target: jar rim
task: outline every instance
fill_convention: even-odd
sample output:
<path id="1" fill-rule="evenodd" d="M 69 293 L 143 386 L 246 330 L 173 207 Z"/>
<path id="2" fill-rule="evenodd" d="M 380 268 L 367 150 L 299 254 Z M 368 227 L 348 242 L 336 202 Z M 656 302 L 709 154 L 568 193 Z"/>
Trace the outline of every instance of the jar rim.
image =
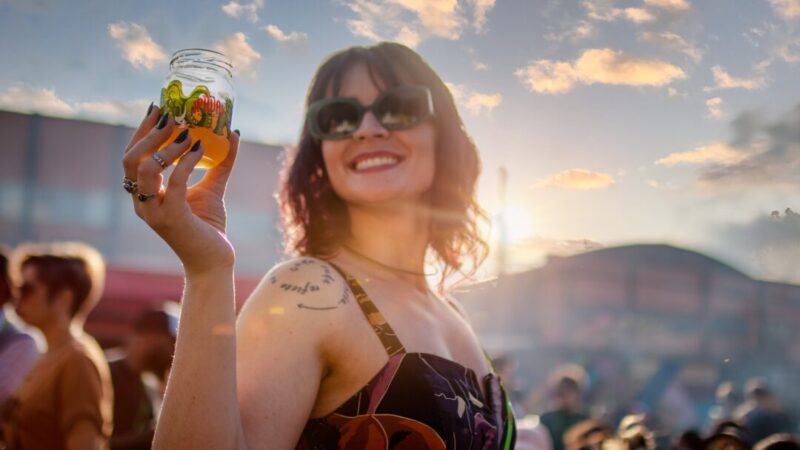
<path id="1" fill-rule="evenodd" d="M 200 63 L 215 67 L 225 71 L 230 75 L 233 67 L 231 60 L 228 56 L 218 51 L 204 48 L 187 48 L 175 51 L 172 55 L 169 65 L 172 67 L 177 64 L 182 59 L 194 56 L 199 57 L 199 61 L 194 61 Z"/>

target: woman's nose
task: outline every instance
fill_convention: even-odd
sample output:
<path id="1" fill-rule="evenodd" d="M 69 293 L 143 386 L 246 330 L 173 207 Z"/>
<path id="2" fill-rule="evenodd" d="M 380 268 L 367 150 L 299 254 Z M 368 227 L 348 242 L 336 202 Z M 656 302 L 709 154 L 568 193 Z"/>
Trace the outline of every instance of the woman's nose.
<path id="1" fill-rule="evenodd" d="M 371 137 L 382 138 L 388 136 L 389 131 L 382 125 L 371 111 L 367 111 L 362 119 L 358 129 L 354 132 L 353 137 L 358 140 L 363 140 Z"/>

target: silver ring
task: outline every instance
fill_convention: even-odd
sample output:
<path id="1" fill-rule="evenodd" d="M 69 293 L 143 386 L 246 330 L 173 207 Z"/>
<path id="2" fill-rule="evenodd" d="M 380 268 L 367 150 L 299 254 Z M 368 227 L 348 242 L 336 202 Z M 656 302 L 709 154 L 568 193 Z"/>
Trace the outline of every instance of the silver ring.
<path id="1" fill-rule="evenodd" d="M 152 155 L 152 159 L 158 163 L 162 169 L 165 169 L 168 165 L 166 161 L 160 156 L 156 153 Z"/>
<path id="2" fill-rule="evenodd" d="M 157 194 L 145 194 L 140 192 L 140 193 L 137 194 L 137 199 L 141 202 L 145 202 L 157 196 L 155 195 Z"/>
<path id="3" fill-rule="evenodd" d="M 127 177 L 124 177 L 122 182 L 122 186 L 124 190 L 130 194 L 135 194 L 138 190 L 138 186 L 137 182 Z"/>

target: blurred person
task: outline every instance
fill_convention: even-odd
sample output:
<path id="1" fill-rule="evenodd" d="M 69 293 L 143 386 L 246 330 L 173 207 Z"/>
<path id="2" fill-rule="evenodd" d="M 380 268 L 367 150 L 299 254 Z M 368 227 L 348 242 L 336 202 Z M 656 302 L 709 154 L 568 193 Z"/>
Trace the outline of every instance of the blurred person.
<path id="1" fill-rule="evenodd" d="M 32 368 L 39 357 L 39 353 L 35 341 L 30 335 L 19 330 L 6 317 L 4 308 L 12 299 L 12 286 L 8 271 L 8 251 L 4 246 L 0 246 L 0 412 L 7 400 L 18 388 L 27 374 Z M 0 433 L 0 443 L 2 440 L 2 433 Z"/>
<path id="2" fill-rule="evenodd" d="M 704 446 L 703 439 L 700 433 L 695 429 L 689 429 L 682 433 L 673 447 L 676 450 L 703 450 Z"/>
<path id="3" fill-rule="evenodd" d="M 134 321 L 132 334 L 122 357 L 109 362 L 114 392 L 114 424 L 110 444 L 111 450 L 145 450 L 151 447 L 161 394 L 159 389 L 165 382 L 174 351 L 178 318 L 175 312 L 177 304 L 173 302 L 165 303 L 160 309 L 146 310 Z M 158 386 L 148 386 L 144 379 L 147 374 L 154 376 L 160 382 Z"/>
<path id="4" fill-rule="evenodd" d="M 800 440 L 798 437 L 788 433 L 778 433 L 761 440 L 754 446 L 753 450 L 800 450 Z"/>
<path id="5" fill-rule="evenodd" d="M 615 438 L 615 434 L 611 426 L 604 422 L 594 419 L 585 419 L 573 425 L 566 430 L 563 437 L 563 442 L 565 450 L 601 450 L 604 444 Z"/>
<path id="6" fill-rule="evenodd" d="M 622 441 L 624 450 L 655 450 L 656 444 L 653 432 L 647 426 L 645 422 L 645 416 L 640 414 L 636 415 L 631 414 L 623 418 L 618 427 L 617 437 Z"/>
<path id="7" fill-rule="evenodd" d="M 50 244 L 29 244 L 18 247 L 14 252 L 11 265 L 12 277 L 20 287 L 15 310 L 22 320 L 41 331 L 46 341 L 47 351 L 40 359 L 12 398 L 4 412 L 4 428 L 9 449 L 93 450 L 106 449 L 112 426 L 112 390 L 108 366 L 100 348 L 94 339 L 83 331 L 83 323 L 101 296 L 105 277 L 105 265 L 98 251 L 86 244 L 63 242 Z"/>
<path id="8" fill-rule="evenodd" d="M 132 194 L 133 210 L 164 240 L 182 262 L 186 282 L 176 351 L 154 440 L 154 448 L 403 448 L 512 448 L 516 431 L 512 407 L 462 308 L 444 289 L 457 272 L 470 277 L 485 257 L 487 246 L 478 223 L 487 217 L 474 196 L 480 166 L 477 148 L 465 130 L 448 87 L 418 53 L 398 43 L 385 43 L 342 50 L 329 57 L 315 73 L 306 100 L 306 113 L 298 144 L 287 158 L 279 195 L 288 253 L 297 256 L 270 269 L 237 316 L 234 299 L 235 250 L 226 236 L 225 188 L 238 151 L 239 133 L 232 133 L 228 157 L 195 185 L 186 185 L 203 152 L 202 141 L 191 142 L 183 132 L 172 142 L 167 141 L 177 125 L 170 112 L 151 107 L 125 150 L 123 188 Z M 438 295 L 427 283 L 431 265 L 440 267 Z M 161 173 L 176 161 L 168 180 Z"/>
<path id="9" fill-rule="evenodd" d="M 751 443 L 756 443 L 773 434 L 791 432 L 795 431 L 790 417 L 783 409 L 777 397 L 768 385 L 765 379 L 757 377 L 748 381 L 745 386 L 745 402 L 736 410 L 735 415 L 747 431 Z"/>
<path id="10" fill-rule="evenodd" d="M 552 439 L 554 450 L 565 450 L 565 432 L 573 426 L 589 418 L 583 411 L 582 406 L 583 389 L 586 377 L 585 371 L 578 365 L 568 365 L 556 369 L 550 376 L 547 383 L 551 402 L 551 409 L 540 417 L 542 423 L 548 430 Z"/>
<path id="11" fill-rule="evenodd" d="M 517 426 L 517 440 L 515 450 L 553 450 L 553 445 L 552 440 L 548 431 L 542 424 L 540 418 L 536 415 L 527 415 L 518 421 Z"/>
<path id="12" fill-rule="evenodd" d="M 713 429 L 718 424 L 722 422 L 733 418 L 737 406 L 741 403 L 742 399 L 733 382 L 729 381 L 725 381 L 719 384 L 715 393 L 715 405 L 710 408 L 708 421 L 709 429 Z"/>
<path id="13" fill-rule="evenodd" d="M 703 448 L 706 450 L 750 450 L 752 449 L 746 429 L 739 423 L 735 421 L 724 421 L 718 425 L 709 436 L 703 442 Z"/>

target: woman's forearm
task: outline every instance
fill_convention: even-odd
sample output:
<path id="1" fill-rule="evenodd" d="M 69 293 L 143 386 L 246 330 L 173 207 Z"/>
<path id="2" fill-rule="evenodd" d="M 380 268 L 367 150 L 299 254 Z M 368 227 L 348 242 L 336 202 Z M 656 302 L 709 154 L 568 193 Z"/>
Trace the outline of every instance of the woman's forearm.
<path id="1" fill-rule="evenodd" d="M 187 273 L 175 354 L 154 439 L 154 449 L 208 448 L 218 449 L 245 449 L 245 444 L 236 392 L 235 329 L 235 315 L 233 267 L 200 274 Z"/>

